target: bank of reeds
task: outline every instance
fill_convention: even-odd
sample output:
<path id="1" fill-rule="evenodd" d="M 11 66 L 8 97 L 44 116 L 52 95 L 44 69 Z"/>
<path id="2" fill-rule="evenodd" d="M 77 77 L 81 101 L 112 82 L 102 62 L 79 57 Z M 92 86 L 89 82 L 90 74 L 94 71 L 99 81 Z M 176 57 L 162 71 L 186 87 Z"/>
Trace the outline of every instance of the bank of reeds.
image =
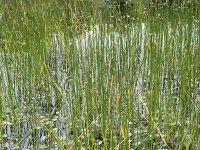
<path id="1" fill-rule="evenodd" d="M 200 125 L 200 115 L 199 72 L 200 68 L 199 15 L 199 6 L 185 8 L 175 5 L 170 8 L 150 9 L 138 1 L 131 10 L 127 6 L 123 12 L 112 6 L 99 6 L 93 1 L 81 1 L 77 0 L 44 2 L 40 0 L 34 1 L 21 1 L 2 1 L 1 38 L 0 69 L 0 128 L 0 149 L 126 149 L 197 149 L 200 145 L 199 141 Z"/>

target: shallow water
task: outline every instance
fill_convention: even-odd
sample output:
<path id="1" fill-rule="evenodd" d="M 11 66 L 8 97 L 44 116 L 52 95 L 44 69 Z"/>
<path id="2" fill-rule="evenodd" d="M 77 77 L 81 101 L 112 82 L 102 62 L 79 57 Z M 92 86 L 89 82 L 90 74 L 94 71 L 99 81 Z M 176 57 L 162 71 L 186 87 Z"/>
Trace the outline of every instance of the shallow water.
<path id="1" fill-rule="evenodd" d="M 150 54 L 146 50 L 149 39 L 153 37 L 155 44 L 157 37 L 162 36 L 162 41 L 160 41 L 162 50 L 160 51 L 164 51 L 165 46 L 165 37 L 171 38 L 174 42 L 178 42 L 179 36 L 183 36 L 181 47 L 183 54 L 187 51 L 186 47 L 187 41 L 186 37 L 190 36 L 187 31 L 188 29 L 188 25 L 183 25 L 181 31 L 178 27 L 173 29 L 169 23 L 167 32 L 161 30 L 159 33 L 151 33 L 148 24 L 143 23 L 127 27 L 129 33 L 118 31 L 113 28 L 107 32 L 105 32 L 108 25 L 104 25 L 104 30 L 102 33 L 98 25 L 94 26 L 93 30 L 89 31 L 84 34 L 80 35 L 73 39 L 66 39 L 70 45 L 74 47 L 74 55 L 77 55 L 77 59 L 79 63 L 80 72 L 76 72 L 80 78 L 81 82 L 87 75 L 81 68 L 81 63 L 89 65 L 93 65 L 95 69 L 92 73 L 92 82 L 97 82 L 100 70 L 97 65 L 97 55 L 98 51 L 101 51 L 104 63 L 109 63 L 110 59 L 115 58 L 119 60 L 122 56 L 122 54 L 126 49 L 127 44 L 131 47 L 137 58 L 135 61 L 136 67 L 140 66 L 141 70 L 138 74 L 138 78 L 136 84 L 136 88 L 139 98 L 144 96 L 146 81 L 143 81 L 143 76 L 144 72 L 148 72 L 148 62 L 143 63 L 144 56 L 148 58 Z M 75 84 L 73 86 L 69 78 L 73 79 L 73 77 L 67 77 L 70 73 L 68 69 L 68 64 L 65 63 L 65 53 L 66 47 L 63 43 L 63 38 L 65 41 L 65 37 L 63 33 L 53 34 L 53 42 L 49 45 L 54 45 L 52 51 L 51 61 L 57 64 L 49 64 L 50 70 L 53 75 L 57 75 L 59 88 L 63 94 L 63 99 L 70 99 L 72 96 L 72 89 L 78 90 Z M 23 88 L 24 84 L 15 81 L 17 75 L 19 78 L 24 73 L 14 69 L 21 65 L 20 62 L 14 61 L 9 66 L 11 71 L 10 73 L 12 82 L 13 96 L 16 101 L 20 99 L 22 104 L 25 104 L 21 107 L 26 107 L 26 103 L 32 101 L 28 99 Z M 68 113 L 70 119 L 71 108 L 73 107 L 72 101 L 70 101 L 61 108 L 61 113 L 58 120 L 51 122 L 55 124 L 56 134 L 63 139 L 69 139 L 69 123 L 64 115 Z M 25 111 L 21 115 L 23 116 L 23 120 L 20 126 L 21 132 L 19 145 L 22 145 L 23 149 L 30 148 L 31 144 L 30 121 L 27 116 Z M 12 124 L 5 123 L 3 132 L 8 136 L 4 139 L 8 144 L 7 149 L 13 149 L 15 138 L 11 131 L 18 129 Z M 2 96 L 8 95 L 7 92 L 9 92 L 8 75 L 7 76 L 5 65 L 2 59 L 3 53 L 0 58 L 1 76 L 1 84 L 4 85 L 3 89 L 6 93 Z M 191 39 L 191 43 L 194 47 L 199 45 L 199 27 L 194 24 L 192 27 Z M 43 146 L 46 142 L 40 137 L 46 137 L 46 132 L 36 126 L 35 127 L 36 136 L 42 140 L 37 141 Z M 38 91 L 33 91 L 33 97 L 41 102 L 46 100 L 46 97 Z M 26 62 L 28 54 L 19 54 L 17 53 L 12 56 L 5 56 L 11 59 L 18 57 Z M 55 106 L 56 101 L 54 88 L 52 86 L 51 91 L 51 96 L 52 106 Z M 120 61 L 117 61 L 116 72 L 120 72 L 123 66 Z M 127 58 L 125 64 L 128 68 L 130 67 L 131 57 L 126 55 Z M 93 55 L 93 62 L 88 62 L 88 56 L 91 56 L 91 52 Z M 180 45 L 174 48 L 175 55 L 179 55 L 176 52 Z M 175 76 L 174 83 L 179 77 L 178 72 Z M 199 93 L 199 85 L 194 92 L 195 93 Z M 7 114 L 7 120 L 11 120 L 9 113 Z M 146 115 L 146 111 L 143 107 L 142 113 Z M 108 85 L 105 85 L 106 90 L 109 90 Z M 109 74 L 105 78 L 109 81 Z M 52 109 L 52 115 L 56 110 Z M 199 102 L 199 95 L 197 95 L 197 99 Z M 133 68 L 131 73 L 134 74 L 134 70 Z M 57 148 L 53 143 L 52 147 Z M 42 112 L 46 110 L 41 108 Z M 177 36 L 173 36 L 175 32 Z M 86 110 L 82 109 L 83 113 Z M 83 88 L 84 86 L 84 80 L 83 82 Z M 164 76 L 165 72 L 162 73 Z"/>

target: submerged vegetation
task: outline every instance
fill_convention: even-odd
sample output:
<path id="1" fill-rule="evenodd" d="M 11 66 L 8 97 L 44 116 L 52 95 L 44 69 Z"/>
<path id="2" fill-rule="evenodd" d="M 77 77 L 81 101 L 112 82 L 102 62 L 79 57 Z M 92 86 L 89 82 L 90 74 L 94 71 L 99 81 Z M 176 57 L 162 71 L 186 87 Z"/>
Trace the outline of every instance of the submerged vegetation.
<path id="1" fill-rule="evenodd" d="M 199 4 L 197 0 L 138 1 L 76 0 L 55 0 L 50 2 L 39 0 L 21 0 L 15 1 L 5 0 L 1 1 L 0 20 L 1 29 L 0 34 L 0 95 L 0 149 L 136 149 L 198 149 L 200 145 L 200 40 Z"/>

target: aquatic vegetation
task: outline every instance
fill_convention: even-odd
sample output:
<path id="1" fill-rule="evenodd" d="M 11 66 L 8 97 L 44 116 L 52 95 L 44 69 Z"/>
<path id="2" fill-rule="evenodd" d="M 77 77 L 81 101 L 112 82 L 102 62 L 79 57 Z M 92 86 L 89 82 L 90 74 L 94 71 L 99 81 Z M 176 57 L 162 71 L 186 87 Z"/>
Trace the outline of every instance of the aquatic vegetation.
<path id="1" fill-rule="evenodd" d="M 67 3 L 63 0 L 47 2 L 38 0 L 36 1 L 4 1 L 1 22 L 2 28 L 1 32 L 0 73 L 0 126 L 0 149 L 6 148 L 11 149 L 197 149 L 200 145 L 199 141 L 200 107 L 200 85 L 199 81 L 200 61 L 200 37 L 199 9 L 187 9 L 182 5 L 176 8 L 174 3 L 172 8 L 162 9 L 151 9 L 143 5 L 143 1 L 134 1 L 133 9 L 125 8 L 127 12 L 108 6 L 102 5 L 98 7 L 96 1 L 87 1 L 71 0 Z M 199 7 L 199 3 L 194 7 Z"/>

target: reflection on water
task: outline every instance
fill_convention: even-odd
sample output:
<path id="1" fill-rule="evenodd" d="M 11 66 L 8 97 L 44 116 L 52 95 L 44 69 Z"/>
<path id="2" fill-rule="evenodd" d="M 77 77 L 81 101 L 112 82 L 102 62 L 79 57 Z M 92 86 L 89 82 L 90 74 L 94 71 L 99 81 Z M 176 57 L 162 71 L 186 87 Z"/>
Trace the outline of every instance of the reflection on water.
<path id="1" fill-rule="evenodd" d="M 60 108 L 61 113 L 59 118 L 53 123 L 56 130 L 56 134 L 63 139 L 69 139 L 69 124 L 64 116 L 66 114 L 70 117 L 73 106 L 71 99 L 74 99 L 72 94 L 78 92 L 78 88 L 76 84 L 72 84 L 72 80 L 79 80 L 83 82 L 83 92 L 84 90 L 84 80 L 87 75 L 82 69 L 82 63 L 86 66 L 92 65 L 93 67 L 91 74 L 92 82 L 98 83 L 100 70 L 97 62 L 99 55 L 103 56 L 102 62 L 106 64 L 110 64 L 111 60 L 115 59 L 119 60 L 114 66 L 108 65 L 108 69 L 113 67 L 114 72 L 120 73 L 125 65 L 130 72 L 130 76 L 137 74 L 136 90 L 139 98 L 143 99 L 148 80 L 149 79 L 143 80 L 144 73 L 147 73 L 147 77 L 150 76 L 151 72 L 149 72 L 149 60 L 151 55 L 148 51 L 149 40 L 155 44 L 159 42 L 161 48 L 160 52 L 164 53 L 166 46 L 166 40 L 177 43 L 176 47 L 171 47 L 174 51 L 175 58 L 178 57 L 179 49 L 181 49 L 184 54 L 187 50 L 188 37 L 191 37 L 191 43 L 193 48 L 199 44 L 199 27 L 193 24 L 191 33 L 187 32 L 189 27 L 188 25 L 182 26 L 182 29 L 178 28 L 172 28 L 169 23 L 167 31 L 162 30 L 156 33 L 152 32 L 150 28 L 147 24 L 142 23 L 127 27 L 127 30 L 121 31 L 115 30 L 112 26 L 104 25 L 102 29 L 97 25 L 90 31 L 71 39 L 65 39 L 64 33 L 54 34 L 53 41 L 50 45 L 53 47 L 49 65 L 50 71 L 52 75 L 57 77 L 59 87 L 58 88 L 62 94 L 62 99 L 67 100 L 65 106 Z M 22 144 L 23 149 L 29 148 L 31 144 L 31 135 L 34 131 L 30 131 L 31 126 L 30 121 L 27 117 L 25 107 L 30 106 L 26 103 L 32 102 L 34 98 L 36 103 L 35 105 L 37 109 L 40 109 L 45 112 L 46 110 L 40 106 L 43 102 L 47 101 L 47 99 L 42 81 L 39 81 L 38 85 L 38 89 L 32 87 L 32 95 L 30 98 L 27 94 L 26 87 L 28 90 L 29 83 L 25 83 L 19 78 L 28 80 L 29 76 L 26 71 L 19 71 L 15 68 L 22 68 L 23 64 L 29 63 L 27 58 L 32 58 L 27 54 L 14 53 L 13 56 L 6 56 L 2 54 L 0 58 L 1 76 L 1 86 L 3 85 L 2 90 L 6 92 L 1 96 L 6 98 L 6 96 L 12 88 L 11 94 L 14 98 L 16 104 L 19 99 L 22 104 L 23 114 L 21 114 L 23 117 L 22 123 L 20 127 L 21 131 L 21 135 L 19 144 Z M 66 44 L 63 43 L 67 40 L 70 48 L 73 48 L 73 53 L 70 55 L 76 55 L 77 67 L 80 69 L 74 75 L 80 79 L 74 78 L 70 75 L 69 69 L 71 65 L 66 63 Z M 6 140 L 8 144 L 8 149 L 13 149 L 15 139 L 11 131 L 18 128 L 7 122 L 4 126 L 4 133 L 7 134 Z M 51 92 L 50 98 L 53 108 L 51 111 L 52 114 L 56 113 L 55 106 L 56 108 L 56 99 L 57 97 L 54 84 L 49 85 Z M 38 134 L 37 137 L 42 139 L 39 141 L 41 145 L 45 143 L 45 140 L 40 137 L 46 137 L 46 133 L 35 125 L 34 132 Z M 10 60 L 18 58 L 17 61 L 13 61 L 9 64 L 10 78 L 6 71 L 6 65 L 3 60 L 3 56 Z M 174 88 L 178 88 L 179 73 L 177 68 L 177 72 L 174 73 Z M 161 85 L 168 84 L 163 78 L 169 75 L 163 70 L 162 74 L 163 76 Z M 111 72 L 105 75 L 106 84 L 110 80 Z M 146 115 L 146 110 L 142 108 L 136 108 L 136 109 L 141 109 L 142 114 Z M 4 117 L 11 121 L 9 113 Z M 123 84 L 126 84 L 125 77 L 122 76 Z M 135 56 L 133 61 L 131 56 L 132 52 Z M 8 80 L 10 80 L 12 84 L 10 89 Z M 109 90 L 109 85 L 105 85 L 106 90 Z M 163 57 L 163 61 L 167 61 L 167 58 Z M 180 42 L 180 35 L 181 37 L 181 44 L 178 45 Z M 124 57 L 124 62 L 120 61 Z M 165 87 L 161 90 L 165 92 Z M 162 39 L 162 41 L 157 41 L 158 39 Z M 90 61 L 89 57 L 93 57 Z M 200 99 L 198 95 L 196 99 Z M 176 100 L 178 105 L 178 97 Z M 55 144 L 51 146 L 55 148 Z M 83 106 L 82 111 L 85 111 Z M 195 48 L 193 50 L 195 55 Z M 128 54 L 125 57 L 124 54 Z"/>

